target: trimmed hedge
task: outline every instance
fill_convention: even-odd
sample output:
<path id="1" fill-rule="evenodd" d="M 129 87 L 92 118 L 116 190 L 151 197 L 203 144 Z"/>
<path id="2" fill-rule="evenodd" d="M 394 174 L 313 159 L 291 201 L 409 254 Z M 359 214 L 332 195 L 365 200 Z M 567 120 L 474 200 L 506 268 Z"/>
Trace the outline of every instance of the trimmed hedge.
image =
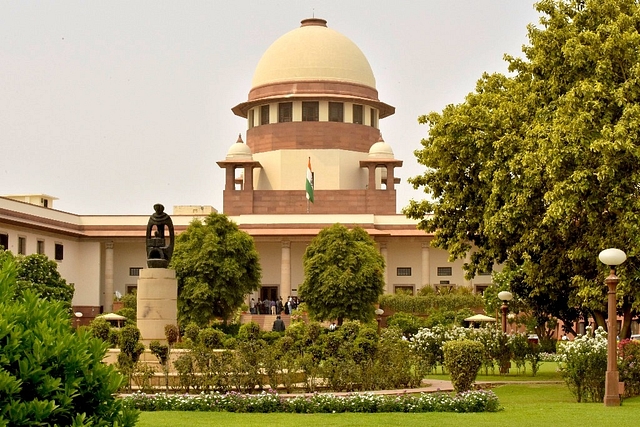
<path id="1" fill-rule="evenodd" d="M 198 395 L 170 395 L 162 393 L 151 395 L 137 393 L 123 398 L 125 407 L 145 411 L 200 411 L 248 413 L 271 413 L 275 412 L 296 413 L 342 413 L 349 412 L 360 413 L 405 412 L 417 413 L 424 412 L 496 412 L 502 409 L 496 395 L 491 391 L 472 391 L 455 395 L 445 393 L 388 395 L 375 395 L 371 393 L 351 394 L 336 396 L 332 394 L 319 394 L 303 395 L 287 398 L 281 396 L 273 392 L 263 392 L 257 395 L 234 393 L 202 393 Z"/>
<path id="2" fill-rule="evenodd" d="M 436 310 L 440 310 L 455 311 L 466 308 L 476 308 L 483 307 L 483 303 L 482 296 L 478 294 L 466 293 L 448 293 L 440 294 L 434 293 L 427 296 L 414 296 L 402 294 L 388 294 L 382 295 L 379 299 L 379 304 L 382 309 L 415 314 L 429 314 Z"/>
<path id="3" fill-rule="evenodd" d="M 463 392 L 471 389 L 472 382 L 473 383 L 482 364 L 484 351 L 484 346 L 480 342 L 469 340 L 458 340 L 446 342 L 443 347 L 444 359 L 444 363 L 450 373 L 452 383 L 456 392 Z"/>

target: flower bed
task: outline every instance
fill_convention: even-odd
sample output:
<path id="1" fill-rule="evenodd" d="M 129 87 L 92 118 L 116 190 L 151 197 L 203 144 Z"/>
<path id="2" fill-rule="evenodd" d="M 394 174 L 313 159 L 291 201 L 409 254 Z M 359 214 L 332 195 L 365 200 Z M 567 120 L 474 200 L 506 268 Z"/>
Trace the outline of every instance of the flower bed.
<path id="1" fill-rule="evenodd" d="M 502 409 L 496 395 L 491 391 L 480 390 L 451 395 L 446 393 L 386 395 L 378 395 L 370 393 L 349 394 L 341 396 L 330 394 L 313 394 L 286 398 L 274 392 L 264 392 L 255 395 L 232 392 L 223 394 L 215 392 L 196 395 L 173 395 L 161 393 L 155 394 L 136 393 L 123 398 L 126 407 L 147 411 L 225 411 L 229 412 L 258 413 L 284 412 L 289 413 L 339 413 L 350 412 L 365 413 L 388 412 L 496 412 Z"/>

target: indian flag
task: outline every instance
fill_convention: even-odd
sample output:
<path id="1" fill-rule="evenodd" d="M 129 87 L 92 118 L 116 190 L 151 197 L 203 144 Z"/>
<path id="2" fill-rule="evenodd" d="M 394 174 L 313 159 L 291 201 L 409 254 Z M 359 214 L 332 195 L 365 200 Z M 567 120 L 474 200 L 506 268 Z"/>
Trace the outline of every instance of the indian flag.
<path id="1" fill-rule="evenodd" d="M 309 156 L 308 162 L 308 166 L 306 174 L 306 197 L 312 204 L 314 201 L 313 177 L 313 173 L 311 167 L 310 158 Z"/>

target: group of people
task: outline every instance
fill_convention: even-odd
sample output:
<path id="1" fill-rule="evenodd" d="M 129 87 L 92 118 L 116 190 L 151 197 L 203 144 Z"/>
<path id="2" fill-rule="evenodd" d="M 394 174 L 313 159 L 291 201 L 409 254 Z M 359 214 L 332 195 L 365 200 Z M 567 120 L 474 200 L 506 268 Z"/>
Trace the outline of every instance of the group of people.
<path id="1" fill-rule="evenodd" d="M 286 303 L 281 296 L 275 300 L 266 299 L 262 300 L 258 299 L 256 303 L 255 298 L 251 298 L 250 303 L 250 314 L 273 314 L 278 315 L 285 314 L 289 315 L 298 307 L 299 303 L 298 297 L 293 297 L 289 296 Z"/>

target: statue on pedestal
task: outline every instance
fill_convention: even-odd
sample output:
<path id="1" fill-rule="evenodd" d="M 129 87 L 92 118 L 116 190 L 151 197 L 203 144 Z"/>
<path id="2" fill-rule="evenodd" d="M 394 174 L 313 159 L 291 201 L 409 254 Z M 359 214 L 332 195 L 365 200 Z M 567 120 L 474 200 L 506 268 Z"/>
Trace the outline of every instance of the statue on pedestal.
<path id="1" fill-rule="evenodd" d="M 148 222 L 146 236 L 147 264 L 149 268 L 167 268 L 171 259 L 175 242 L 175 237 L 173 223 L 169 215 L 164 212 L 164 206 L 161 204 L 155 204 L 154 207 L 155 212 L 151 215 Z"/>

